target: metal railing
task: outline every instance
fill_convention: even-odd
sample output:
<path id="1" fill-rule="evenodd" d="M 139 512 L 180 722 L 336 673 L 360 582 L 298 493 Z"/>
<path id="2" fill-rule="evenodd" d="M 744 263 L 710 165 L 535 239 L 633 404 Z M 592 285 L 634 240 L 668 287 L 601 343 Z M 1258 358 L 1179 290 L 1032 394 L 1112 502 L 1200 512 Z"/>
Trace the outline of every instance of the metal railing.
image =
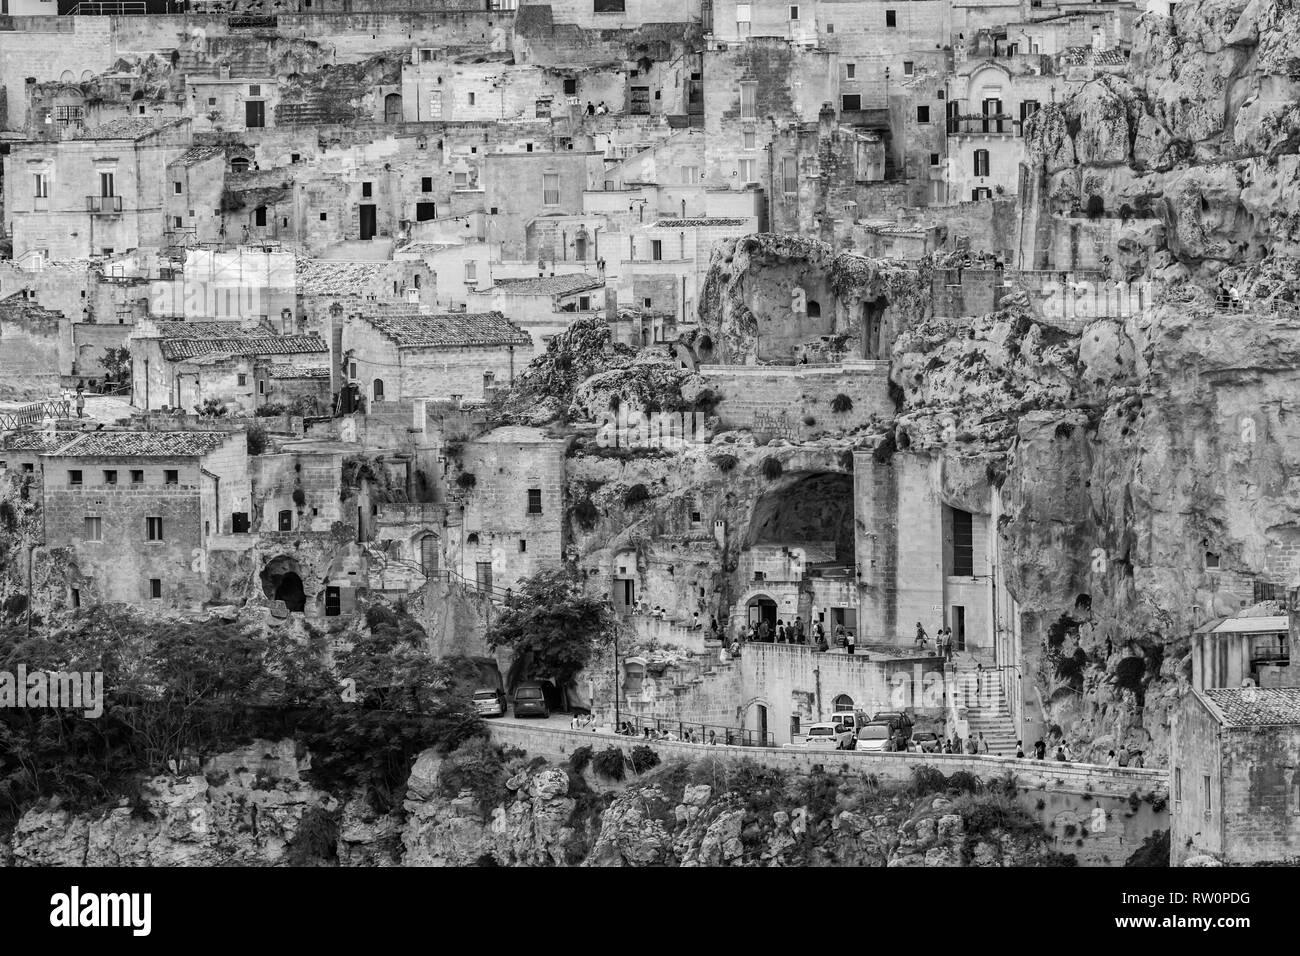
<path id="1" fill-rule="evenodd" d="M 652 742 L 665 740 L 706 745 L 717 745 L 759 747 L 777 747 L 774 733 L 706 723 L 649 717 L 624 717 L 620 714 L 620 721 L 633 727 L 635 734 L 627 735 L 630 739 L 639 738 L 647 742 Z M 646 738 L 647 730 L 653 735 Z"/>
<path id="2" fill-rule="evenodd" d="M 93 196 L 87 196 L 87 211 L 93 214 L 113 214 L 122 212 L 122 198 L 118 196 Z"/>
<path id="3" fill-rule="evenodd" d="M 48 417 L 59 418 L 71 417 L 71 402 L 64 400 L 56 400 L 30 404 L 7 412 L 0 412 L 0 429 L 12 429 L 41 422 Z"/>
<path id="4" fill-rule="evenodd" d="M 63 15 L 68 16 L 112 16 L 143 15 L 147 13 L 147 6 L 144 0 L 82 0 Z"/>

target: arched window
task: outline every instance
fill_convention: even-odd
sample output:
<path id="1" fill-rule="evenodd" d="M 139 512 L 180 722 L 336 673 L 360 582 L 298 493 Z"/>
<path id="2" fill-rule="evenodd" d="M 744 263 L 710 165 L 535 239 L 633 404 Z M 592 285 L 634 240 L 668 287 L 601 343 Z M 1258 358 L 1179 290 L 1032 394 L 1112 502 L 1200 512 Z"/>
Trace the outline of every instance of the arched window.
<path id="1" fill-rule="evenodd" d="M 807 300 L 807 311 L 806 313 L 809 318 L 818 318 L 821 316 L 820 305 L 816 300 Z"/>
<path id="2" fill-rule="evenodd" d="M 292 530 L 292 512 L 289 510 L 281 510 L 278 514 L 278 530 L 283 532 Z"/>
<path id="3" fill-rule="evenodd" d="M 373 402 L 382 402 L 384 399 L 384 384 L 382 379 L 375 379 L 373 382 Z"/>
<path id="4" fill-rule="evenodd" d="M 396 93 L 391 93 L 385 96 L 384 105 L 384 123 L 389 124 L 400 123 L 403 119 L 402 96 Z"/>
<path id="5" fill-rule="evenodd" d="M 467 545 L 476 546 L 479 544 L 479 535 L 476 533 L 472 533 L 467 536 L 466 543 Z"/>
<path id="6" fill-rule="evenodd" d="M 588 243 L 587 233 L 583 230 L 578 232 L 575 238 L 575 256 L 578 261 L 584 261 L 587 259 Z"/>
<path id="7" fill-rule="evenodd" d="M 232 173 L 244 173 L 248 171 L 251 162 L 246 158 L 238 157 L 231 160 L 230 165 Z"/>
<path id="8" fill-rule="evenodd" d="M 854 709 L 854 701 L 850 696 L 842 694 L 835 697 L 832 708 L 836 711 L 846 711 Z"/>

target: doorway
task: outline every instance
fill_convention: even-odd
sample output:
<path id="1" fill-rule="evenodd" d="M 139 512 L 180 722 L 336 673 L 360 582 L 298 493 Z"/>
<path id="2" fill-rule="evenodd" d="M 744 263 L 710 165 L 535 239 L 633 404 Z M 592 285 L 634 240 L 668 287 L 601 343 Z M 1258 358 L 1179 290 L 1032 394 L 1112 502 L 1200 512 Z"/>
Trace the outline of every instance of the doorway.
<path id="1" fill-rule="evenodd" d="M 339 616 L 341 612 L 341 601 L 340 588 L 336 586 L 327 586 L 325 596 L 325 616 Z"/>
<path id="2" fill-rule="evenodd" d="M 422 538 L 420 544 L 421 566 L 426 578 L 430 578 L 436 575 L 439 569 L 439 540 L 436 535 L 428 534 Z"/>
<path id="3" fill-rule="evenodd" d="M 403 115 L 402 98 L 400 94 L 390 93 L 385 97 L 384 104 L 384 122 L 388 124 L 402 123 Z"/>
<path id="4" fill-rule="evenodd" d="M 757 732 L 759 745 L 766 745 L 767 741 L 768 720 L 767 707 L 759 703 L 756 707 Z"/>
<path id="5" fill-rule="evenodd" d="M 777 606 L 775 601 L 765 596 L 752 598 L 747 607 L 747 623 L 756 625 L 763 621 L 767 621 L 770 627 L 774 628 L 777 620 Z"/>
<path id="6" fill-rule="evenodd" d="M 625 612 L 629 612 L 635 607 L 636 583 L 634 578 L 614 578 L 614 603 L 617 608 Z"/>
<path id="7" fill-rule="evenodd" d="M 955 649 L 959 651 L 966 651 L 965 612 L 964 606 L 952 606 L 953 623 L 952 626 Z"/>
<path id="8" fill-rule="evenodd" d="M 377 207 L 373 204 L 360 204 L 359 220 L 360 240 L 372 240 L 377 232 Z"/>
<path id="9" fill-rule="evenodd" d="M 249 100 L 245 102 L 245 126 L 250 129 L 255 128 L 263 128 L 265 124 L 265 102 L 258 100 Z"/>

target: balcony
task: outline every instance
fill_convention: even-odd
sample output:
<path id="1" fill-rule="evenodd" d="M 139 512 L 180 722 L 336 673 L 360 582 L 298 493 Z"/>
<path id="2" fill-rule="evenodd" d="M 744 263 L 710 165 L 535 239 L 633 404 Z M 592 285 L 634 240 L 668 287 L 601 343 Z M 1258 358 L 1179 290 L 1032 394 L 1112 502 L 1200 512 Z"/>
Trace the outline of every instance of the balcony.
<path id="1" fill-rule="evenodd" d="M 1022 123 L 1008 114 L 974 114 L 948 117 L 948 135 L 986 134 L 991 135 L 1020 136 Z"/>
<path id="2" fill-rule="evenodd" d="M 93 215 L 113 215 L 122 213 L 122 201 L 120 196 L 87 196 L 87 211 Z"/>

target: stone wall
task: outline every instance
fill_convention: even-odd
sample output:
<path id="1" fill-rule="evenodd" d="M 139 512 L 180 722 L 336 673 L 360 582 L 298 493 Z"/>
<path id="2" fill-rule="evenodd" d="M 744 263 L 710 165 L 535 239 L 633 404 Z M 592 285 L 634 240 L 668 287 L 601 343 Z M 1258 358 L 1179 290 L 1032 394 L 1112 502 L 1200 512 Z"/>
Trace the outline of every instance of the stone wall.
<path id="1" fill-rule="evenodd" d="M 59 394 L 59 375 L 60 331 L 64 318 L 62 314 L 40 306 L 16 293 L 0 302 L 0 400 L 25 401 L 56 398 Z"/>
<path id="2" fill-rule="evenodd" d="M 831 365 L 758 366 L 703 365 L 698 369 L 712 391 L 721 398 L 716 412 L 723 428 L 748 428 L 778 432 L 794 440 L 809 438 L 819 433 L 849 431 L 864 424 L 875 415 L 885 419 L 893 415 L 894 405 L 888 394 L 889 362 L 881 360 Z M 836 413 L 830 404 L 840 394 L 846 394 L 854 404 L 849 411 Z"/>

